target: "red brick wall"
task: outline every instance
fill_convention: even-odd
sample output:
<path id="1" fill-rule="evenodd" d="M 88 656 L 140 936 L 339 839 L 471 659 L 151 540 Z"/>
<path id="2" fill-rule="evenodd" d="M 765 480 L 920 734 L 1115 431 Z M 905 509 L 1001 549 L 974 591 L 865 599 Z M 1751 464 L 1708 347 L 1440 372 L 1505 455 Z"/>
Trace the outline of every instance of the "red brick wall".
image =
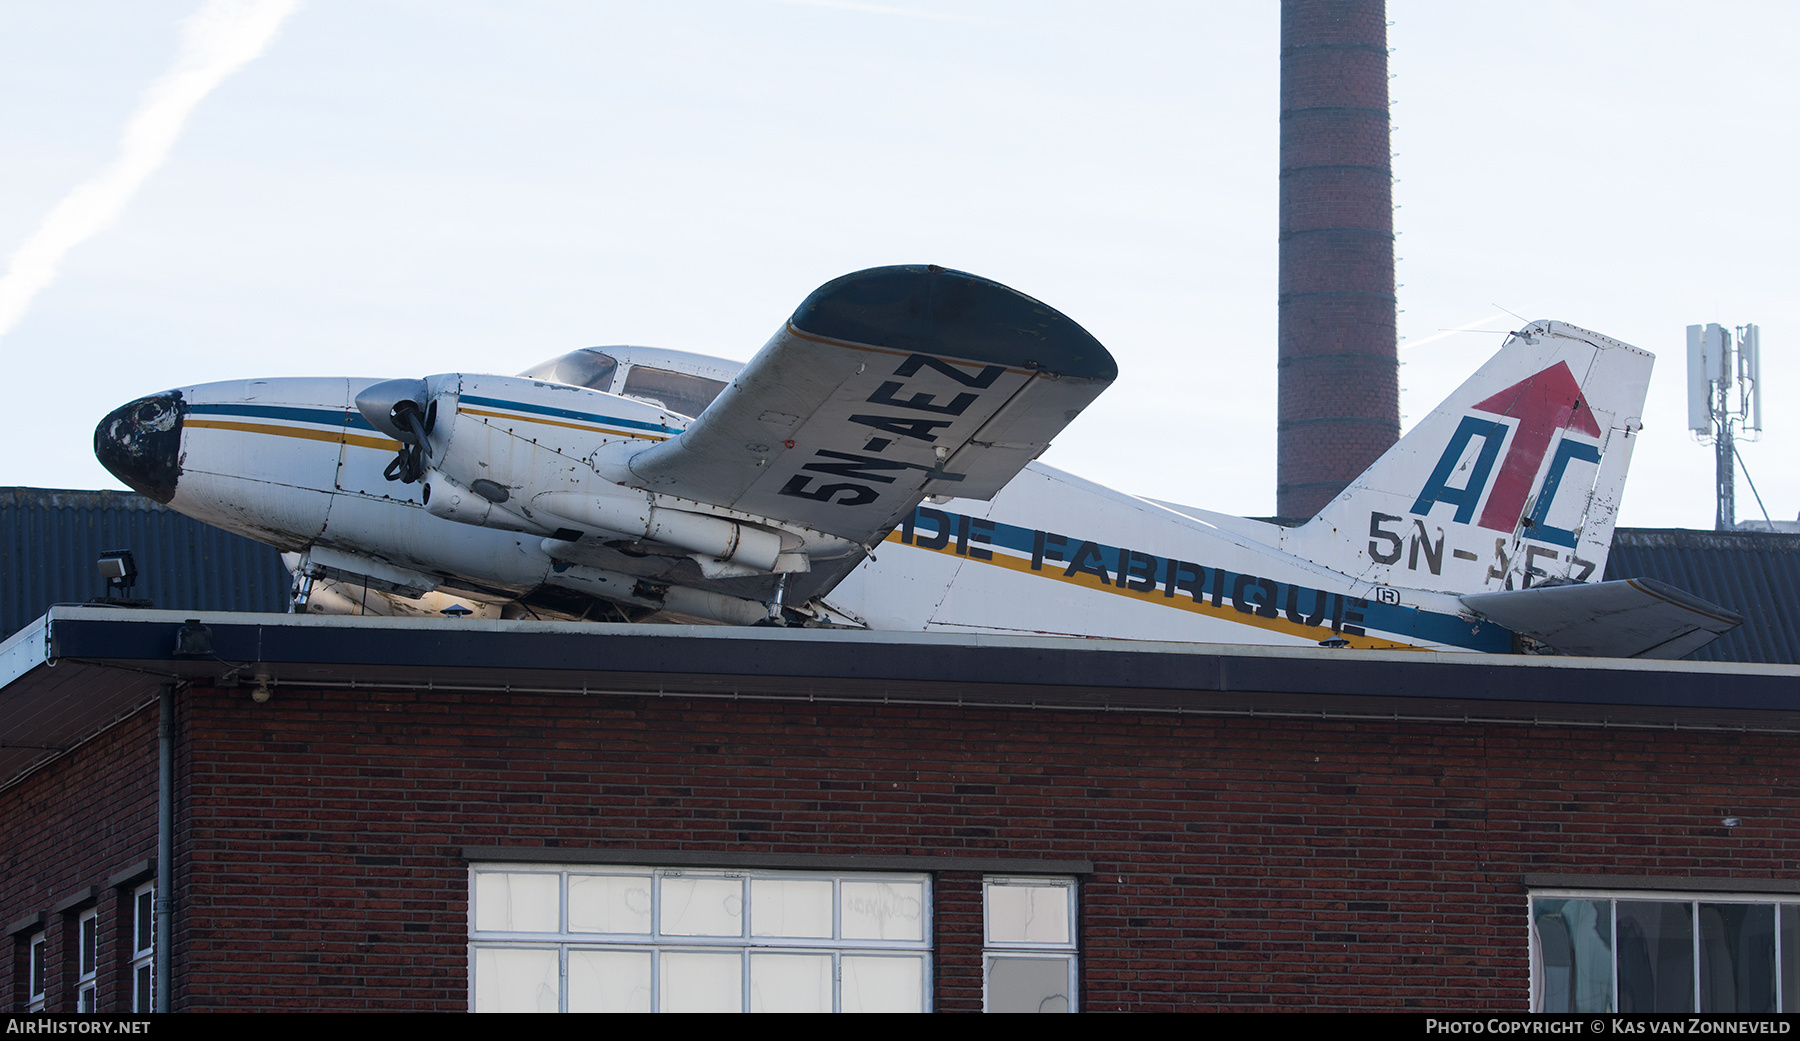
<path id="1" fill-rule="evenodd" d="M 1674 889 L 1688 876 L 1786 877 L 1797 832 L 1788 815 L 1800 771 L 1791 738 L 1670 731 L 1163 716 L 660 698 L 297 691 L 283 686 L 268 705 L 252 706 L 243 692 L 190 691 L 181 924 L 182 1007 L 464 1008 L 467 982 L 465 845 L 884 855 L 947 852 L 1016 857 L 1091 858 L 1097 870 L 1080 885 L 1083 1005 L 1095 1010 L 1303 1007 L 1524 1008 L 1528 995 L 1524 871 L 1667 874 Z M 980 875 L 937 876 L 937 1007 L 980 1007 Z M 1727 813 L 1746 819 L 1734 833 L 1718 825 Z"/>
<path id="2" fill-rule="evenodd" d="M 0 793 L 0 923 L 8 925 L 34 912 L 46 911 L 86 887 L 95 887 L 98 900 L 98 996 L 102 1010 L 128 1011 L 130 1000 L 130 890 L 112 891 L 104 887 L 110 876 L 154 855 L 156 835 L 156 707 L 151 705 Z M 47 1010 L 75 1011 L 77 910 L 48 919 Z M 6 1009 L 22 1009 L 27 994 L 21 936 L 7 939 L 14 944 L 12 956 L 0 960 L 0 989 Z"/>

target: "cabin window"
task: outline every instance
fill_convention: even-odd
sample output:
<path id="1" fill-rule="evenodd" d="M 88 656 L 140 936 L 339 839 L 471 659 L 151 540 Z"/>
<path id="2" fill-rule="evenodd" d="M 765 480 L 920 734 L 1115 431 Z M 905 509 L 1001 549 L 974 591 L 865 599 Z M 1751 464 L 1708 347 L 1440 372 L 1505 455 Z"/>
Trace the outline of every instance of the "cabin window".
<path id="1" fill-rule="evenodd" d="M 649 366 L 637 365 L 628 370 L 622 394 L 653 401 L 672 411 L 688 417 L 699 416 L 726 387 L 726 382 Z"/>
<path id="2" fill-rule="evenodd" d="M 471 869 L 470 1001 L 473 1011 L 611 1012 L 928 1011 L 931 974 L 931 884 L 927 875 L 497 864 Z"/>
<path id="3" fill-rule="evenodd" d="M 984 880 L 984 1010 L 988 1012 L 1017 1012 L 1058 1013 L 1076 1011 L 1076 885 L 1074 879 L 999 877 Z"/>
<path id="4" fill-rule="evenodd" d="M 604 392 L 611 392 L 617 368 L 616 359 L 602 352 L 584 348 L 531 367 L 520 375 L 524 377 L 571 385 Z"/>
<path id="5" fill-rule="evenodd" d="M 1530 897 L 1530 950 L 1533 1011 L 1563 1013 L 1767 1013 L 1800 1009 L 1800 899 L 1713 894 L 1597 893 L 1541 891 Z"/>

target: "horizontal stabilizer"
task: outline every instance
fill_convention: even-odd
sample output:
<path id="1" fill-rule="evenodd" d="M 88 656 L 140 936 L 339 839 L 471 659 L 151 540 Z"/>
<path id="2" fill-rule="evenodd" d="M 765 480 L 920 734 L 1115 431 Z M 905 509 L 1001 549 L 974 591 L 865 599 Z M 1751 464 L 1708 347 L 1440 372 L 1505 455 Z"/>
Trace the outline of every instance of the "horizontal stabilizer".
<path id="1" fill-rule="evenodd" d="M 929 494 L 988 499 L 998 491 L 1116 377 L 1116 364 L 1104 348 L 1079 325 L 1042 303 L 984 278 L 936 267 L 914 266 L 873 269 L 838 278 L 812 294 L 720 396 L 681 435 L 638 453 L 628 465 L 643 487 L 796 524 L 865 545 L 877 541 Z"/>
<path id="2" fill-rule="evenodd" d="M 1683 657 L 1743 623 L 1742 616 L 1653 579 L 1641 578 L 1588 584 L 1564 584 L 1462 596 L 1462 603 L 1476 614 L 1571 656 L 1632 657 L 1672 660 Z"/>

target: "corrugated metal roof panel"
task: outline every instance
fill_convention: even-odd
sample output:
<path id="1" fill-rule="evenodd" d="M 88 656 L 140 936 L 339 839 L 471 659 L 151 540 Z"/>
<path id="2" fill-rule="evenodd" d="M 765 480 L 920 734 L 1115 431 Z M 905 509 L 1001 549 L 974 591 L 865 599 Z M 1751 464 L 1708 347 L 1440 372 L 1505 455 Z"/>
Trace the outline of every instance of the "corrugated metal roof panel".
<path id="1" fill-rule="evenodd" d="M 1800 664 L 1800 534 L 1748 531 L 1719 532 L 1683 529 L 1644 529 L 1616 528 L 1605 575 L 1608 580 L 1646 577 L 1660 580 L 1743 615 L 1745 624 L 1688 656 L 1690 660 Z"/>
<path id="2" fill-rule="evenodd" d="M 0 488 L 0 640 L 24 627 L 55 603 L 83 603 L 108 592 L 94 565 L 101 551 L 131 549 L 140 575 L 130 595 L 152 600 L 157 608 L 184 610 L 285 611 L 291 580 L 275 549 L 183 516 L 135 492 L 61 489 Z"/>

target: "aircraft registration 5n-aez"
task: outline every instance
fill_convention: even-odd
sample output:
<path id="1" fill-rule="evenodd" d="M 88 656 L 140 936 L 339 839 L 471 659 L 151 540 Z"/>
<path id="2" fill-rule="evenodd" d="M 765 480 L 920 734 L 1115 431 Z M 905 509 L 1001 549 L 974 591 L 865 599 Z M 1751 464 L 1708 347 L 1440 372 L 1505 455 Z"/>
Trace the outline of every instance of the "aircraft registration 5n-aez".
<path id="1" fill-rule="evenodd" d="M 1650 580 L 1600 582 L 1653 363 L 1650 353 L 1560 322 L 1533 322 L 1313 519 L 1294 527 L 1243 519 L 1125 494 L 1033 462 L 1059 432 L 1116 378 L 1115 359 L 1079 325 L 1050 307 L 990 280 L 933 266 L 896 266 L 848 274 L 811 294 L 748 364 L 636 347 L 580 349 L 515 376 L 451 373 L 409 379 L 293 378 L 208 383 L 143 397 L 108 414 L 95 432 L 98 459 L 125 484 L 183 513 L 293 553 L 297 605 L 314 611 L 793 624 L 1210 642 L 1680 657 L 1741 621 L 1730 612 Z"/>

